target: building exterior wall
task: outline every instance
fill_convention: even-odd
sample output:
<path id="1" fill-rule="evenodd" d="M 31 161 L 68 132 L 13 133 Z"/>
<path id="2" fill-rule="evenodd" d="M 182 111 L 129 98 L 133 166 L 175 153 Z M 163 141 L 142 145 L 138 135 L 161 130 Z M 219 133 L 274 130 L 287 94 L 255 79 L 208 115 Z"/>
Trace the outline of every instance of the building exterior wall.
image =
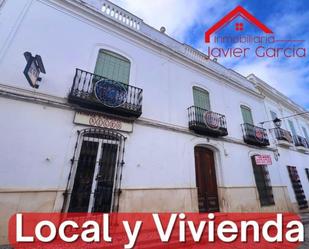
<path id="1" fill-rule="evenodd" d="M 143 115 L 133 123 L 133 132 L 122 132 L 126 139 L 119 211 L 179 211 L 198 212 L 198 205 L 195 170 L 194 146 L 204 146 L 214 151 L 220 210 L 224 212 L 245 212 L 298 211 L 294 194 L 285 165 L 294 165 L 298 167 L 305 194 L 309 198 L 309 183 L 304 171 L 304 167 L 309 167 L 309 156 L 293 148 L 289 149 L 278 147 L 274 138 L 269 146 L 264 148 L 247 145 L 243 140 L 241 126 L 243 122 L 240 105 L 245 105 L 251 108 L 255 125 L 270 119 L 269 110 L 273 108 L 281 116 L 291 115 L 293 111 L 286 109 L 282 110 L 275 101 L 268 98 L 256 87 L 256 83 L 239 76 L 239 82 L 233 83 L 219 71 L 213 71 L 179 54 L 158 42 L 135 32 L 110 20 L 77 1 L 35 0 L 22 0 L 18 1 L 6 1 L 0 10 L 0 23 L 8 23 L 0 27 L 0 92 L 1 138 L 0 149 L 1 167 L 0 186 L 1 226 L 0 243 L 6 243 L 6 224 L 11 214 L 23 211 L 59 212 L 63 209 L 64 195 L 68 182 L 79 131 L 87 127 L 73 123 L 75 112 L 74 106 L 68 103 L 67 97 L 73 82 L 75 67 L 93 73 L 99 49 L 106 49 L 119 53 L 131 61 L 130 84 L 143 88 Z M 226 115 L 229 136 L 222 138 L 215 138 L 196 134 L 188 129 L 187 108 L 193 105 L 192 86 L 198 86 L 210 92 L 211 110 Z M 275 206 L 261 207 L 255 181 L 250 157 L 258 154 L 269 155 L 272 159 L 272 165 L 268 166 L 275 202 Z M 26 63 L 23 54 L 26 50 L 42 56 L 47 73 L 42 80 L 39 90 L 31 89 L 22 73 Z M 303 118 L 298 121 L 308 126 L 308 119 Z M 225 69 L 224 73 L 235 77 L 232 71 Z M 154 32 L 153 37 L 162 38 Z M 277 158 L 277 149 L 281 156 Z M 298 132 L 302 132 L 296 124 Z"/>
<path id="2" fill-rule="evenodd" d="M 291 181 L 288 173 L 287 166 L 296 166 L 304 192 L 307 200 L 309 200 L 309 180 L 304 169 L 309 167 L 308 158 L 308 154 L 301 151 L 294 145 L 289 146 L 285 146 L 279 145 L 272 133 L 273 144 L 277 147 L 279 153 L 280 173 L 283 180 L 283 184 L 287 187 L 290 198 L 293 204 L 294 211 L 299 211 Z M 291 129 L 287 120 L 291 120 L 294 124 L 295 129 L 297 134 L 303 137 L 305 137 L 301 127 L 305 127 L 308 131 L 308 122 L 302 115 L 292 116 L 297 113 L 301 113 L 294 110 L 285 103 L 279 103 L 269 97 L 265 101 L 266 113 L 268 116 L 268 120 L 271 120 L 270 111 L 274 111 L 280 117 L 291 117 L 282 120 L 282 128 L 291 132 L 292 133 Z M 267 127 L 272 128 L 270 124 L 267 124 Z"/>

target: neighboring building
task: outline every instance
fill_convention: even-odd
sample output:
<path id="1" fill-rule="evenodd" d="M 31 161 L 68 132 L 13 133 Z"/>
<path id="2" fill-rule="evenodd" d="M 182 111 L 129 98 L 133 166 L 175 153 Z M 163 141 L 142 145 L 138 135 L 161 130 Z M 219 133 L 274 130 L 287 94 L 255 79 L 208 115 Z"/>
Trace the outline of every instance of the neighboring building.
<path id="1" fill-rule="evenodd" d="M 6 229 L 8 218 L 14 213 L 23 211 L 48 212 L 73 211 L 131 212 L 140 211 L 240 212 L 295 211 L 306 210 L 309 196 L 309 185 L 305 169 L 309 167 L 308 145 L 309 115 L 296 116 L 290 119 L 294 123 L 294 128 L 287 127 L 289 121 L 285 119 L 281 129 L 292 130 L 297 136 L 288 147 L 283 147 L 267 129 L 272 127 L 267 123 L 262 128 L 260 122 L 272 120 L 271 111 L 283 117 L 303 110 L 254 76 L 245 77 L 211 60 L 204 54 L 167 36 L 144 23 L 141 19 L 107 1 L 99 0 L 88 4 L 78 0 L 21 0 L 17 1 L 4 1 L 0 10 L 0 93 L 1 133 L 0 154 L 1 158 L 0 191 L 1 219 L 1 243 L 6 243 Z M 25 51 L 41 56 L 46 70 L 38 89 L 31 88 L 23 73 L 26 63 L 24 56 Z M 303 194 L 299 194 L 295 170 L 286 166 L 295 166 L 302 184 Z M 292 184 L 290 180 L 289 173 L 296 182 Z"/>
<path id="2" fill-rule="evenodd" d="M 271 132 L 272 142 L 278 149 L 278 158 L 280 165 L 280 174 L 283 180 L 284 185 L 288 186 L 288 190 L 290 198 L 293 204 L 293 210 L 304 210 L 308 209 L 309 188 L 308 168 L 309 141 L 308 133 L 309 131 L 308 119 L 307 115 L 299 115 L 297 114 L 309 112 L 300 107 L 276 90 L 268 85 L 256 76 L 251 74 L 247 78 L 255 83 L 257 88 L 265 97 L 265 107 L 268 120 L 273 120 L 277 117 L 284 117 L 280 128 L 275 128 L 272 123 L 265 124 L 265 127 L 270 129 Z"/>

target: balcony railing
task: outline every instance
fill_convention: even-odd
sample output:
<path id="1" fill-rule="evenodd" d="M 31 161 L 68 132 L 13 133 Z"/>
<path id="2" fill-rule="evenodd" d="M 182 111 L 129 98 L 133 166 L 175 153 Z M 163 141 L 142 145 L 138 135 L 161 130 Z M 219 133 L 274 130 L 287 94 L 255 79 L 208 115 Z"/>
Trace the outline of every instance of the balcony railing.
<path id="1" fill-rule="evenodd" d="M 298 136 L 293 136 L 294 142 L 296 147 L 303 147 L 309 149 L 309 143 L 306 138 L 302 137 L 297 135 Z"/>
<path id="2" fill-rule="evenodd" d="M 210 111 L 205 110 L 207 109 L 200 108 L 196 106 L 192 106 L 188 108 L 189 128 L 189 129 L 194 131 L 199 134 L 207 135 L 215 137 L 228 135 L 227 127 L 226 123 L 226 119 L 224 115 Z"/>
<path id="3" fill-rule="evenodd" d="M 266 146 L 270 145 L 266 129 L 259 127 L 246 123 L 245 123 L 241 125 L 242 127 L 244 141 L 248 144 L 259 146 Z"/>
<path id="4" fill-rule="evenodd" d="M 293 144 L 293 138 L 290 132 L 281 128 L 273 128 L 275 129 L 271 129 L 271 133 L 272 131 L 279 143 L 280 142 L 285 142 L 289 144 Z"/>
<path id="5" fill-rule="evenodd" d="M 71 90 L 68 97 L 69 98 L 69 102 L 77 104 L 82 107 L 93 109 L 117 115 L 136 118 L 140 116 L 142 112 L 142 89 L 106 78 L 77 68 L 76 71 Z"/>

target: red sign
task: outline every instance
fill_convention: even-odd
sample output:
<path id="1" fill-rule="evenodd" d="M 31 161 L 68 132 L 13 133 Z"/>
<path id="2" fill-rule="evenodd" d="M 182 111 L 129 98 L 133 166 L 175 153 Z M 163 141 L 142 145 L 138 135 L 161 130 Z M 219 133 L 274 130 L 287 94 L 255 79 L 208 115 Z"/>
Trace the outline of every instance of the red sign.
<path id="1" fill-rule="evenodd" d="M 304 239 L 304 228 L 298 215 L 287 213 L 227 213 L 223 215 L 215 213 L 176 213 L 113 213 L 109 214 L 95 213 L 17 213 L 10 218 L 8 235 L 11 246 L 17 249 L 41 249 L 56 248 L 67 249 L 76 248 L 99 249 L 103 248 L 112 249 L 132 249 L 136 248 L 143 249 L 149 248 L 164 249 L 189 248 L 202 249 L 206 248 L 221 249 L 228 249 L 235 248 L 242 249 L 253 248 L 274 249 L 274 243 L 279 243 L 280 248 L 296 249 Z M 253 223 L 255 229 L 249 229 L 247 223 Z"/>
<path id="2" fill-rule="evenodd" d="M 256 165 L 272 165 L 272 160 L 270 155 L 258 155 L 254 157 L 256 158 L 255 159 Z"/>

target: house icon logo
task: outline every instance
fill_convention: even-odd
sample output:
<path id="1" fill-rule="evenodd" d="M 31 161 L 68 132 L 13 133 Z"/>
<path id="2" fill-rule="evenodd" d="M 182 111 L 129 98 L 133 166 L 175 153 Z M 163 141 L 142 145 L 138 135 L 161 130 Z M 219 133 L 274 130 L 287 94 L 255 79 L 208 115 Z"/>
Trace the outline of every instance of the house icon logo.
<path id="1" fill-rule="evenodd" d="M 257 27 L 265 33 L 267 34 L 271 34 L 273 33 L 271 29 L 270 29 L 255 17 L 247 11 L 247 10 L 240 6 L 237 6 L 236 8 L 231 11 L 209 29 L 205 32 L 205 41 L 206 43 L 210 43 L 210 38 L 212 34 L 218 31 L 227 25 L 231 22 L 236 18 L 240 16 Z M 242 22 L 238 22 L 236 23 L 235 24 L 235 31 L 240 32 L 245 30 L 244 25 Z"/>

